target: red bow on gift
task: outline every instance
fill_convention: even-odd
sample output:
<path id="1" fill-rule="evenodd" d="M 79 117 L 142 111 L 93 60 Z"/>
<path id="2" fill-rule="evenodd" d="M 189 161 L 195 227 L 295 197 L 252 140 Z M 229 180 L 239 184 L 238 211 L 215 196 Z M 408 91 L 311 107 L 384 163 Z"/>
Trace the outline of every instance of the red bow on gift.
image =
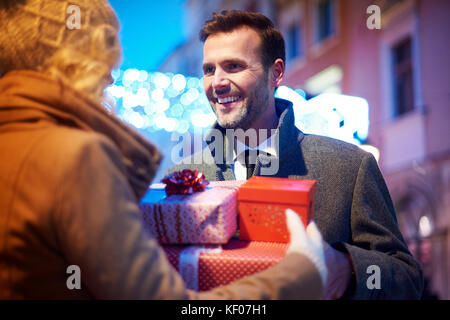
<path id="1" fill-rule="evenodd" d="M 192 194 L 196 192 L 204 191 L 206 187 L 209 183 L 205 178 L 204 174 L 196 170 L 184 169 L 184 170 L 172 173 L 166 176 L 161 182 L 166 184 L 165 190 L 168 197 L 169 196 L 175 194 Z"/>

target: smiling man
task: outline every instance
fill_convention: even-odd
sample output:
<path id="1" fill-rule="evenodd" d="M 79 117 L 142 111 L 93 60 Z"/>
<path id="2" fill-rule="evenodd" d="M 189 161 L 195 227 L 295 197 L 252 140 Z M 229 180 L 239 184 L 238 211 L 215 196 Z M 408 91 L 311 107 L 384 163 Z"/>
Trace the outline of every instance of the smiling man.
<path id="1" fill-rule="evenodd" d="M 278 57 L 273 64 L 265 65 L 261 59 L 261 41 L 257 32 L 249 27 L 243 26 L 228 33 L 222 32 L 213 34 L 207 37 L 204 47 L 204 60 L 203 67 L 205 92 L 217 116 L 220 127 L 233 129 L 240 128 L 244 130 L 253 129 L 275 129 L 278 122 L 275 110 L 274 89 L 281 83 L 284 66 L 284 61 Z"/>
<path id="2" fill-rule="evenodd" d="M 202 170 L 208 180 L 244 180 L 254 175 L 281 177 L 295 179 L 312 179 L 318 181 L 314 207 L 314 218 L 325 240 L 325 257 L 329 272 L 324 299 L 346 298 L 361 299 L 416 299 L 421 297 L 423 286 L 423 276 L 420 267 L 409 251 L 398 228 L 395 211 L 383 177 L 373 156 L 353 145 L 326 137 L 304 134 L 294 125 L 294 114 L 291 102 L 274 98 L 274 92 L 283 80 L 285 64 L 285 47 L 283 37 L 270 20 L 262 14 L 234 10 L 212 15 L 212 19 L 205 22 L 200 32 L 200 38 L 204 43 L 204 54 L 203 67 L 205 92 L 217 118 L 217 122 L 206 139 L 208 146 L 201 154 L 204 163 L 198 164 L 199 155 L 195 154 L 170 171 L 186 168 Z M 275 162 L 277 171 L 269 173 L 265 169 Z M 376 287 L 369 285 L 373 278 L 379 281 Z M 376 275 L 369 272 L 374 269 L 379 270 Z M 217 141 L 224 141 L 223 145 L 218 146 Z"/>

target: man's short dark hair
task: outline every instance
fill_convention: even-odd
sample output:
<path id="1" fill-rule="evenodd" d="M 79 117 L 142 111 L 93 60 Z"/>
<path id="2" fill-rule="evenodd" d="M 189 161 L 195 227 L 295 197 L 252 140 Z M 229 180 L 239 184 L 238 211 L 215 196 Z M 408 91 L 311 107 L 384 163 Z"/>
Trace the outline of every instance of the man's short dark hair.
<path id="1" fill-rule="evenodd" d="M 201 42 L 205 42 L 208 37 L 214 34 L 222 32 L 228 33 L 240 28 L 246 26 L 256 31 L 259 35 L 261 39 L 261 53 L 263 66 L 266 70 L 279 58 L 285 62 L 285 44 L 283 36 L 279 31 L 275 29 L 273 22 L 268 18 L 262 14 L 254 12 L 250 12 L 237 10 L 224 10 L 220 14 L 214 13 L 212 19 L 205 22 L 199 34 Z"/>

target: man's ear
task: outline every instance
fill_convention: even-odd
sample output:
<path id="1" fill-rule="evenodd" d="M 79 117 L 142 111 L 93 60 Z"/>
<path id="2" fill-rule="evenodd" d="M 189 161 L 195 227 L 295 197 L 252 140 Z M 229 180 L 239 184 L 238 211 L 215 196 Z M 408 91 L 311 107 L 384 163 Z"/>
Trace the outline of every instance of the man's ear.
<path id="1" fill-rule="evenodd" d="M 278 60 L 277 58 L 272 66 L 271 66 L 269 75 L 270 75 L 269 81 L 271 81 L 272 88 L 273 87 L 278 87 L 281 83 L 283 79 L 284 75 L 284 68 L 285 70 L 284 62 L 282 59 L 278 58 Z"/>

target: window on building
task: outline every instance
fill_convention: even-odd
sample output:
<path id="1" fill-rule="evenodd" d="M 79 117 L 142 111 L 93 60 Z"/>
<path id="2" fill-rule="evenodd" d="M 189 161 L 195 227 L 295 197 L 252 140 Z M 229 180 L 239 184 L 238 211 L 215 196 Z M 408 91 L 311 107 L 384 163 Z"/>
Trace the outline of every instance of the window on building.
<path id="1" fill-rule="evenodd" d="M 414 99 L 413 76 L 412 51 L 412 44 L 411 37 L 407 37 L 407 38 L 399 42 L 392 47 L 393 72 L 394 96 L 394 112 L 395 116 L 399 116 L 413 110 L 414 108 Z"/>
<path id="2" fill-rule="evenodd" d="M 335 0 L 318 0 L 316 6 L 317 20 L 316 37 L 317 43 L 327 38 L 335 33 Z"/>
<path id="3" fill-rule="evenodd" d="M 303 55 L 302 42 L 302 31 L 300 26 L 297 22 L 288 29 L 287 34 L 287 60 L 290 61 L 294 59 Z"/>

